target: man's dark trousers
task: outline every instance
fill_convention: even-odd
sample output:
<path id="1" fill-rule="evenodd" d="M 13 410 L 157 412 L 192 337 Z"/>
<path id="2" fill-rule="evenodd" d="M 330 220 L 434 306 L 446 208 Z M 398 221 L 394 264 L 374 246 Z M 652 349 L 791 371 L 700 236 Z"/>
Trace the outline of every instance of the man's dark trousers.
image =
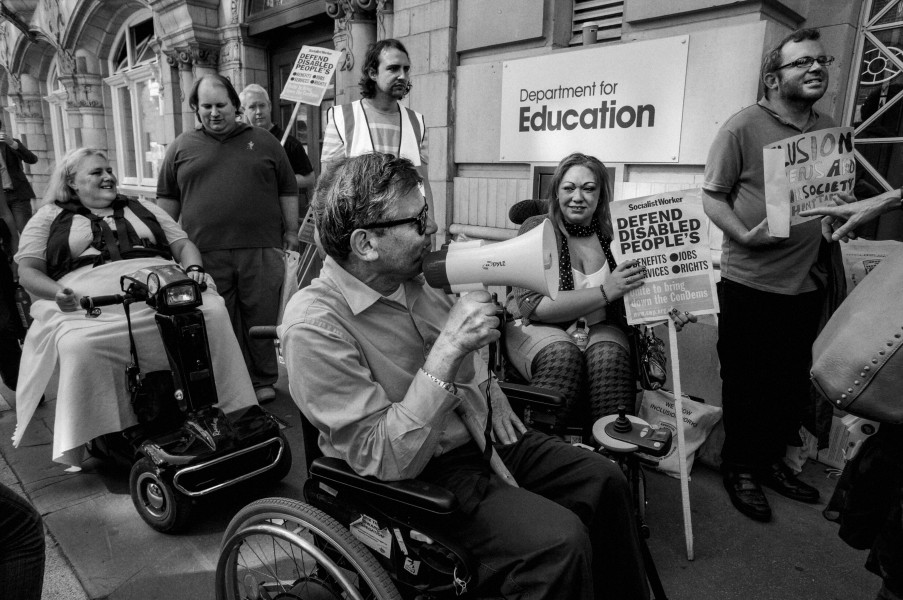
<path id="1" fill-rule="evenodd" d="M 811 346 L 815 339 L 824 299 L 824 291 L 818 290 L 797 295 L 786 295 L 762 291 L 723 278 L 718 288 L 720 304 L 718 352 L 721 365 L 723 416 L 725 435 L 722 457 L 725 467 L 741 471 L 753 472 L 773 464 L 785 455 L 787 444 L 799 439 L 801 409 L 809 398 L 809 370 L 811 362 Z"/>
<path id="2" fill-rule="evenodd" d="M 480 592 L 506 597 L 566 600 L 591 600 L 598 598 L 633 600 L 648 598 L 648 590 L 629 486 L 619 467 L 606 457 L 534 431 L 528 431 L 517 443 L 495 447 L 520 487 L 512 487 L 493 474 L 489 478 L 485 493 L 471 514 L 456 514 L 445 528 L 445 534 L 470 551 L 479 564 Z M 474 443 L 432 460 L 418 477 L 455 491 L 470 473 L 486 472 L 485 464 Z"/>

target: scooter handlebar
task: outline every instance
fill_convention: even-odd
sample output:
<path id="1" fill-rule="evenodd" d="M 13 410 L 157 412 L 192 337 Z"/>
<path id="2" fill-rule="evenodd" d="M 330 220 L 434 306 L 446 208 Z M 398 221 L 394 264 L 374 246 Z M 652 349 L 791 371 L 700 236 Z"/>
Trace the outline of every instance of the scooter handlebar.
<path id="1" fill-rule="evenodd" d="M 83 296 L 80 300 L 80 307 L 85 310 L 90 310 L 94 308 L 119 304 L 122 304 L 124 300 L 124 296 L 120 294 L 113 294 L 115 295 Z"/>

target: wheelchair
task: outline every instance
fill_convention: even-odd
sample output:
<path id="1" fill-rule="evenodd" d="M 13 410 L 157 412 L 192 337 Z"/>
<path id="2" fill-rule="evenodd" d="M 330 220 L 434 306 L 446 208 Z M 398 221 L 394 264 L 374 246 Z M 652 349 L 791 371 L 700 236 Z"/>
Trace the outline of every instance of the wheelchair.
<path id="1" fill-rule="evenodd" d="M 475 563 L 465 550 L 438 533 L 436 525 L 459 509 L 457 498 L 445 488 L 417 480 L 387 482 L 356 474 L 343 460 L 322 456 L 317 443 L 319 431 L 301 414 L 301 420 L 308 477 L 303 489 L 304 501 L 285 498 L 265 498 L 247 505 L 231 520 L 225 532 L 217 565 L 215 590 L 217 600 L 288 599 L 338 599 L 423 600 L 471 597 L 477 585 Z M 562 397 L 555 392 L 516 383 L 498 382 L 512 405 L 546 414 L 561 409 Z M 641 537 L 641 543 L 656 600 L 666 600 L 648 550 Z M 275 327 L 252 328 L 252 337 L 275 338 Z"/>
<path id="2" fill-rule="evenodd" d="M 290 473 L 292 462 L 291 448 L 281 431 L 282 422 L 256 405 L 226 414 L 215 405 L 218 401 L 204 315 L 199 308 L 205 286 L 191 279 L 176 265 L 149 266 L 120 279 L 123 294 L 81 297 L 80 304 L 89 317 L 100 315 L 102 306 L 124 305 L 131 345 L 131 362 L 126 372 L 131 393 L 131 405 L 139 423 L 120 432 L 103 435 L 87 444 L 89 453 L 96 457 L 130 465 L 129 489 L 134 506 L 143 520 L 158 532 L 171 533 L 184 529 L 189 522 L 194 500 L 246 481 L 275 483 Z M 141 300 L 157 311 L 154 316 L 171 369 L 142 373 L 139 369 L 128 306 Z"/>

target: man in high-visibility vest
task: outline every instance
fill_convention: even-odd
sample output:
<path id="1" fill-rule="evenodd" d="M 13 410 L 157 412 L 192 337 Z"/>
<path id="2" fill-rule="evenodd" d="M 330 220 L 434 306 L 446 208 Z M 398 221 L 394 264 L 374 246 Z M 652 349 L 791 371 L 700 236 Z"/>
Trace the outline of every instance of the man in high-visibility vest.
<path id="1" fill-rule="evenodd" d="M 362 100 L 330 108 L 321 154 L 321 165 L 324 172 L 329 169 L 329 163 L 343 157 L 350 157 L 376 151 L 412 160 L 423 180 L 429 211 L 434 214 L 432 197 L 428 181 L 428 158 L 427 133 L 423 115 L 399 103 L 411 89 L 409 55 L 403 44 L 396 39 L 384 39 L 371 46 L 364 60 L 360 85 Z"/>

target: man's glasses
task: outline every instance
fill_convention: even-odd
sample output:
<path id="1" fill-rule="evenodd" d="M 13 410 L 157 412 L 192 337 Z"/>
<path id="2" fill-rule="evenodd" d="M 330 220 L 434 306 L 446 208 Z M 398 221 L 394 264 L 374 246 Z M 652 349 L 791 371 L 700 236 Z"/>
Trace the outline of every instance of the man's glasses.
<path id="1" fill-rule="evenodd" d="M 836 57 L 823 55 L 818 57 L 814 57 L 808 56 L 800 58 L 778 67 L 774 70 L 779 70 L 790 67 L 801 69 L 810 69 L 815 62 L 822 66 L 830 66 L 834 61 Z"/>
<path id="2" fill-rule="evenodd" d="M 423 208 L 417 216 L 394 220 L 373 223 L 357 228 L 367 230 L 373 229 L 393 227 L 410 223 L 416 223 L 418 235 L 423 235 L 426 231 L 428 223 L 428 205 L 425 204 Z"/>

